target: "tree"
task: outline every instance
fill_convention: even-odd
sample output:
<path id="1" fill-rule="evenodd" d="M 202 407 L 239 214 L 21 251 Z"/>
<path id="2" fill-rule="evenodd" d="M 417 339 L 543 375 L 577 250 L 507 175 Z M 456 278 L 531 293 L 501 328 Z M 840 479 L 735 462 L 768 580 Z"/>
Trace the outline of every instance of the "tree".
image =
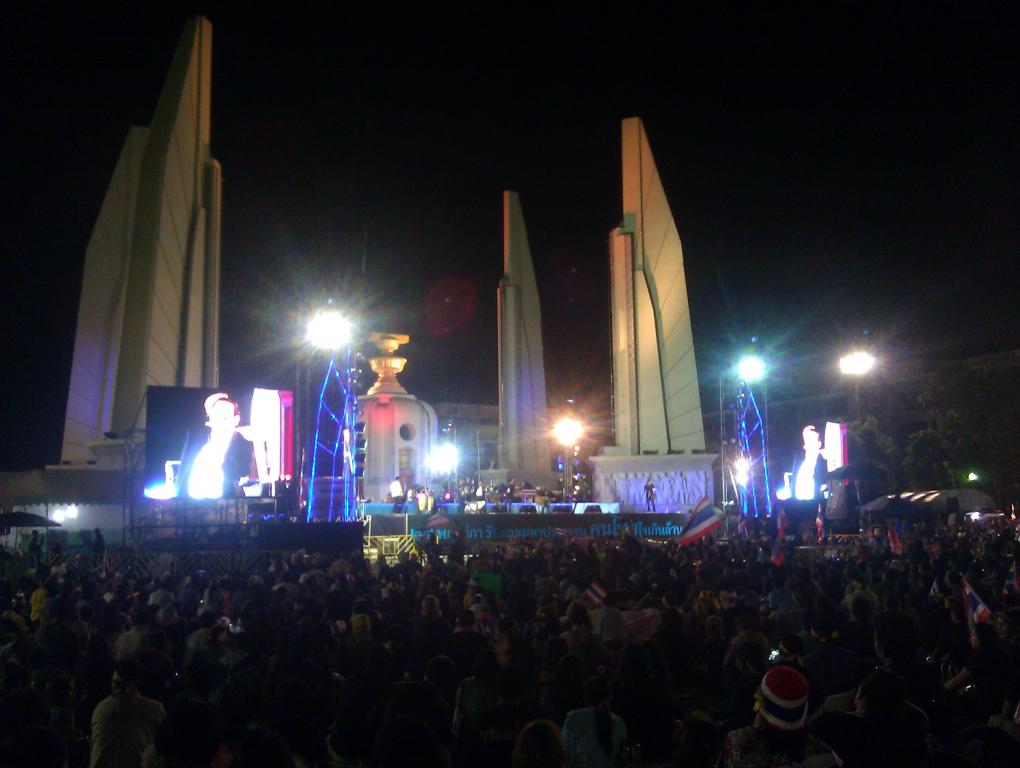
<path id="1" fill-rule="evenodd" d="M 861 420 L 847 424 L 848 451 L 851 462 L 864 467 L 871 467 L 878 472 L 873 474 L 867 483 L 861 483 L 862 499 L 866 494 L 869 498 L 893 491 L 899 484 L 899 451 L 893 438 L 881 431 L 877 419 L 873 416 L 868 416 Z M 879 475 L 884 475 L 886 479 L 881 479 Z"/>
<path id="2" fill-rule="evenodd" d="M 924 429 L 910 434 L 904 454 L 902 465 L 906 479 L 911 488 L 919 490 L 924 489 L 940 489 L 950 485 L 949 470 L 949 452 L 946 438 L 940 431 L 933 429 Z"/>
<path id="3" fill-rule="evenodd" d="M 945 442 L 949 469 L 960 482 L 971 470 L 988 479 L 989 488 L 1003 505 L 1018 497 L 1020 478 L 1020 412 L 1017 395 L 1020 390 L 1020 368 L 995 369 L 954 366 L 936 372 L 926 386 L 921 401 L 933 411 L 936 430 Z"/>

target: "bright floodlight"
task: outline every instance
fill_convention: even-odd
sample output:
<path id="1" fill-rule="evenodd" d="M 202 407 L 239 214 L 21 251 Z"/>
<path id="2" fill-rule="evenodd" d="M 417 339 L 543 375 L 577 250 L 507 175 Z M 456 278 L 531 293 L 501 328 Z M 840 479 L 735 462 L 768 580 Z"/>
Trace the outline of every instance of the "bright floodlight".
<path id="1" fill-rule="evenodd" d="M 860 351 L 856 351 L 840 358 L 839 363 L 840 372 L 845 375 L 860 376 L 865 375 L 873 369 L 876 363 L 876 358 L 868 352 Z"/>
<path id="2" fill-rule="evenodd" d="M 428 461 L 433 474 L 444 475 L 453 473 L 458 465 L 459 461 L 459 455 L 456 446 L 452 444 L 447 443 L 438 445 L 430 454 Z"/>
<path id="3" fill-rule="evenodd" d="M 741 380 L 747 383 L 754 383 L 764 378 L 766 371 L 765 361 L 757 355 L 748 355 L 740 359 L 737 368 L 738 374 Z"/>
<path id="4" fill-rule="evenodd" d="M 333 310 L 323 310 L 311 319 L 307 328 L 307 341 L 314 346 L 321 349 L 334 350 L 342 348 L 350 342 L 352 334 L 352 324 L 337 311 Z"/>
<path id="5" fill-rule="evenodd" d="M 160 482 L 144 489 L 144 497 L 156 500 L 168 500 L 177 497 L 177 488 L 171 483 Z"/>
<path id="6" fill-rule="evenodd" d="M 584 434 L 584 428 L 580 421 L 571 417 L 562 417 L 554 426 L 552 433 L 553 438 L 562 446 L 568 447 L 575 446 Z"/>
<path id="7" fill-rule="evenodd" d="M 52 518 L 55 522 L 62 524 L 68 520 L 72 520 L 78 518 L 78 506 L 73 504 L 63 508 L 59 507 L 54 510 Z"/>
<path id="8" fill-rule="evenodd" d="M 981 478 L 976 473 L 972 472 L 970 472 L 967 477 L 968 482 L 975 482 L 979 480 Z"/>
<path id="9" fill-rule="evenodd" d="M 746 488 L 750 478 L 750 463 L 748 459 L 744 457 L 739 457 L 734 463 L 734 480 L 739 485 Z"/>

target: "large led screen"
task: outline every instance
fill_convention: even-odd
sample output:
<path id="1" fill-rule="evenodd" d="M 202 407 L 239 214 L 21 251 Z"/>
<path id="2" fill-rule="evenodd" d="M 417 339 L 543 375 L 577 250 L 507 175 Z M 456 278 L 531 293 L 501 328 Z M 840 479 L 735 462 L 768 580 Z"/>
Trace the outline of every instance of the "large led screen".
<path id="1" fill-rule="evenodd" d="M 150 386 L 147 391 L 146 408 L 145 494 L 148 498 L 165 499 L 186 496 L 195 499 L 211 499 L 267 495 L 276 482 L 288 480 L 292 477 L 293 414 L 291 392 L 271 389 L 216 389 Z"/>
<path id="2" fill-rule="evenodd" d="M 776 498 L 783 501 L 793 498 L 800 501 L 809 501 L 816 500 L 825 475 L 846 465 L 848 460 L 847 451 L 846 424 L 827 422 L 822 436 L 812 424 L 802 428 L 803 450 L 796 464 L 795 471 L 784 473 L 784 485 L 777 490 Z"/>

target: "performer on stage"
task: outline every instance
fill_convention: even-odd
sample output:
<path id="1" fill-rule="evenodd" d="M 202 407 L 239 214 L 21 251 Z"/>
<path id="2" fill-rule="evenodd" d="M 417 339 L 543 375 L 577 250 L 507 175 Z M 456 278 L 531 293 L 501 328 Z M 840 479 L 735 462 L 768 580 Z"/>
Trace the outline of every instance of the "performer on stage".
<path id="1" fill-rule="evenodd" d="M 645 512 L 656 512 L 656 487 L 650 475 L 644 487 L 645 499 Z"/>
<path id="2" fill-rule="evenodd" d="M 403 488 L 399 476 L 396 476 L 394 480 L 390 484 L 389 489 L 390 497 L 394 504 L 393 513 L 398 514 L 404 511 L 405 498 Z"/>

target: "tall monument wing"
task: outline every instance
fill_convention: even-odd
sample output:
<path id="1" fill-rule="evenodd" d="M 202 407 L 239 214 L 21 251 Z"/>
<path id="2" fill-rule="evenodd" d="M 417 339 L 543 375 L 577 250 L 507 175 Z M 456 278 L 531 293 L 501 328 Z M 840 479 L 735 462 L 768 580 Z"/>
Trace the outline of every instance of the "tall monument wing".
<path id="1" fill-rule="evenodd" d="M 547 415 L 540 304 L 525 225 L 518 196 L 515 192 L 504 191 L 503 198 L 504 240 L 504 273 L 498 292 L 499 316 L 500 446 L 502 467 L 516 473 L 519 478 L 550 473 L 551 465 Z"/>
<path id="2" fill-rule="evenodd" d="M 110 428 L 120 344 L 127 276 L 139 171 L 149 129 L 137 126 L 130 129 L 121 152 L 87 247 L 78 315 L 61 459 L 83 463 L 88 457 L 87 443 L 100 439 Z"/>
<path id="3" fill-rule="evenodd" d="M 614 405 L 618 446 L 634 455 L 651 452 L 665 454 L 705 448 L 704 433 L 682 248 L 679 234 L 665 195 L 641 119 L 631 117 L 622 122 L 623 224 L 611 237 L 611 252 L 614 364 Z"/>
<path id="4" fill-rule="evenodd" d="M 621 512 L 694 512 L 713 502 L 713 456 L 706 453 L 682 247 L 641 120 L 632 117 L 622 122 L 623 222 L 610 235 L 611 312 L 615 446 L 605 446 L 600 455 L 591 457 L 595 498 L 619 503 Z M 656 490 L 650 497 L 646 492 L 649 482 Z"/>
<path id="5" fill-rule="evenodd" d="M 87 443 L 101 440 L 104 433 L 142 426 L 144 393 L 148 385 L 216 386 L 218 375 L 218 312 L 220 257 L 220 167 L 210 154 L 211 68 L 212 26 L 206 19 L 196 18 L 187 25 L 178 45 L 150 127 L 130 130 L 87 248 L 65 424 L 62 461 L 80 462 L 90 458 Z"/>

